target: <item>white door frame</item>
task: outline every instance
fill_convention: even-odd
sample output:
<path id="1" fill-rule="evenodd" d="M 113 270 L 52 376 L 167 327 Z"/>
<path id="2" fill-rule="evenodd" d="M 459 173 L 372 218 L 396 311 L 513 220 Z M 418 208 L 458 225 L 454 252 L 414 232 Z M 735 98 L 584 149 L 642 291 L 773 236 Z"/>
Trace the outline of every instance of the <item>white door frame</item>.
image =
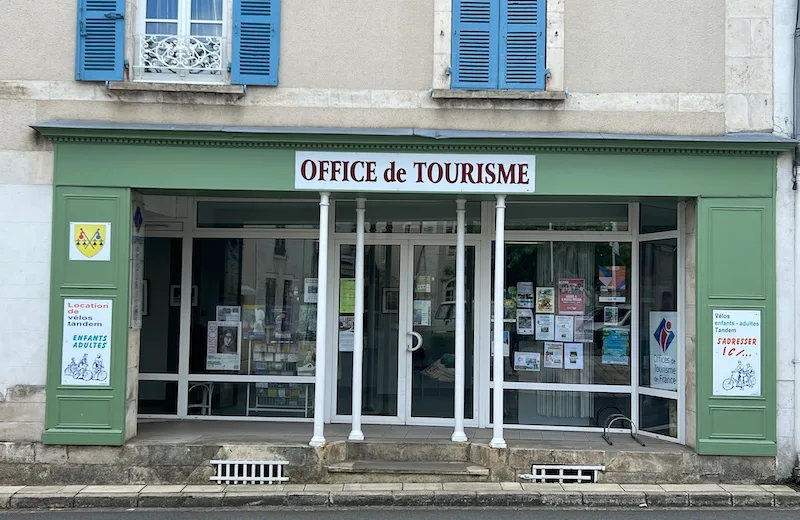
<path id="1" fill-rule="evenodd" d="M 454 426 L 454 418 L 411 418 L 411 369 L 412 357 L 407 350 L 407 332 L 412 330 L 413 317 L 411 313 L 414 245 L 456 246 L 456 237 L 437 235 L 433 236 L 417 235 L 400 237 L 389 235 L 366 234 L 364 246 L 381 245 L 395 245 L 400 247 L 400 267 L 399 322 L 397 343 L 398 353 L 398 387 L 397 391 L 398 405 L 396 416 L 380 416 L 362 415 L 362 424 L 378 424 Z M 342 245 L 355 245 L 355 236 L 344 238 L 338 237 L 333 241 L 329 277 L 332 283 L 329 295 L 329 308 L 333 309 L 329 327 L 328 342 L 330 349 L 327 396 L 330 423 L 352 423 L 352 415 L 337 414 L 338 348 L 337 328 L 332 325 L 338 323 L 339 284 L 341 263 L 340 251 Z M 473 309 L 473 372 L 464 376 L 473 378 L 472 419 L 465 419 L 465 427 L 478 427 L 478 400 L 481 393 L 478 374 L 478 342 L 480 321 L 477 312 Z M 475 247 L 474 300 L 480 301 L 481 268 L 480 263 L 480 239 L 476 237 L 465 239 L 465 247 Z"/>

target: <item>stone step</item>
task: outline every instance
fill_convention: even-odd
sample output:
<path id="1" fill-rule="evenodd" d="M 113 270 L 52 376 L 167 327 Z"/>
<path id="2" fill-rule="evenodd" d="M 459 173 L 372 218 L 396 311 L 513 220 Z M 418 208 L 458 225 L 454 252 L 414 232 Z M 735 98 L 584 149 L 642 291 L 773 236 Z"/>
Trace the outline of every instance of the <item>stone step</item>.
<path id="1" fill-rule="evenodd" d="M 426 462 L 430 461 L 453 462 L 469 462 L 470 447 L 468 443 L 457 444 L 450 442 L 400 442 L 360 441 L 358 442 L 347 442 L 345 460 L 402 462 Z"/>
<path id="2" fill-rule="evenodd" d="M 326 466 L 331 481 L 335 483 L 347 483 L 376 482 L 380 483 L 413 482 L 425 483 L 432 482 L 479 482 L 490 481 L 490 472 L 488 468 L 467 462 L 440 461 L 414 462 L 355 460 L 347 460 Z"/>

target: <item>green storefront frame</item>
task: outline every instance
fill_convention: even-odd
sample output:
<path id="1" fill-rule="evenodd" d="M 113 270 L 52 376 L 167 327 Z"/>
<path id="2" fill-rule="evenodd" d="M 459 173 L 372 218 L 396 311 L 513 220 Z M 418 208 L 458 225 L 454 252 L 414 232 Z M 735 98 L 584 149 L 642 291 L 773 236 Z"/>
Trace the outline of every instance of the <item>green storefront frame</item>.
<path id="1" fill-rule="evenodd" d="M 648 197 L 672 197 L 697 201 L 696 294 L 687 295 L 687 320 L 692 319 L 696 328 L 696 450 L 702 454 L 769 456 L 776 455 L 775 226 L 776 167 L 778 154 L 791 150 L 795 142 L 771 137 L 667 138 L 606 138 L 596 135 L 578 136 L 454 135 L 439 139 L 398 131 L 368 132 L 259 129 L 144 128 L 133 125 L 52 122 L 34 126 L 55 144 L 55 159 L 51 299 L 45 443 L 113 445 L 126 442 L 126 396 L 132 391 L 127 380 L 129 305 L 115 305 L 110 387 L 61 387 L 62 302 L 65 297 L 107 297 L 119 302 L 129 302 L 132 190 L 152 190 L 209 196 L 254 196 L 272 191 L 294 196 L 294 152 L 299 151 L 338 151 L 402 153 L 536 154 L 536 193 L 530 199 L 611 198 L 638 200 Z M 722 309 L 759 309 L 762 313 L 762 397 L 722 398 L 712 396 L 711 312 Z M 92 261 L 75 268 L 67 262 L 69 222 L 86 220 L 111 222 L 115 232 L 111 262 L 103 267 Z"/>

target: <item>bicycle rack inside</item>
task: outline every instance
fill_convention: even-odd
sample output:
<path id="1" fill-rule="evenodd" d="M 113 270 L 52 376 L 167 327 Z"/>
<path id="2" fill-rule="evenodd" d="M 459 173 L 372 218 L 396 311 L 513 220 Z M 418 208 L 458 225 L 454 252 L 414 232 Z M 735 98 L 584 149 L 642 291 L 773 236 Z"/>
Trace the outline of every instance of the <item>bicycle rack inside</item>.
<path id="1" fill-rule="evenodd" d="M 612 425 L 616 422 L 627 422 L 630 427 L 630 432 L 631 438 L 635 440 L 639 444 L 644 447 L 646 445 L 638 438 L 638 430 L 635 423 L 629 418 L 623 414 L 619 413 L 610 415 L 607 419 L 604 427 L 602 437 L 609 445 L 614 445 L 610 437 L 610 430 Z"/>

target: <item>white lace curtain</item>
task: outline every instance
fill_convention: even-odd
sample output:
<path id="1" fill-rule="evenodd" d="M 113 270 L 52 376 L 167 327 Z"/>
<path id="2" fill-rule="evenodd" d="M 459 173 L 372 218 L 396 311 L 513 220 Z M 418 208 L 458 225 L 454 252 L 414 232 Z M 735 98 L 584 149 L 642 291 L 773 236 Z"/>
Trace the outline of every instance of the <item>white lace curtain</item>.
<path id="1" fill-rule="evenodd" d="M 221 21 L 223 17 L 223 0 L 147 0 L 146 11 L 146 19 L 151 20 L 175 20 L 171 23 L 165 22 L 147 22 L 147 34 L 176 34 L 178 21 L 182 16 L 182 12 L 186 12 L 188 6 L 190 19 L 194 22 L 209 21 Z M 217 33 L 218 24 L 191 23 L 191 34 L 210 35 L 209 31 Z"/>
<path id="2" fill-rule="evenodd" d="M 537 248 L 537 265 L 536 282 L 538 286 L 549 287 L 557 287 L 558 278 L 585 279 L 585 302 L 587 302 L 587 313 L 591 308 L 591 302 L 595 301 L 594 286 L 593 280 L 596 275 L 595 254 L 595 243 L 552 242 L 543 244 Z M 572 392 L 538 391 L 537 396 L 537 413 L 543 416 L 573 418 L 585 418 L 594 416 L 593 394 L 588 393 Z M 589 384 L 593 382 L 594 369 L 591 343 L 584 343 L 583 370 L 569 370 L 545 371 L 543 382 L 573 384 Z"/>

